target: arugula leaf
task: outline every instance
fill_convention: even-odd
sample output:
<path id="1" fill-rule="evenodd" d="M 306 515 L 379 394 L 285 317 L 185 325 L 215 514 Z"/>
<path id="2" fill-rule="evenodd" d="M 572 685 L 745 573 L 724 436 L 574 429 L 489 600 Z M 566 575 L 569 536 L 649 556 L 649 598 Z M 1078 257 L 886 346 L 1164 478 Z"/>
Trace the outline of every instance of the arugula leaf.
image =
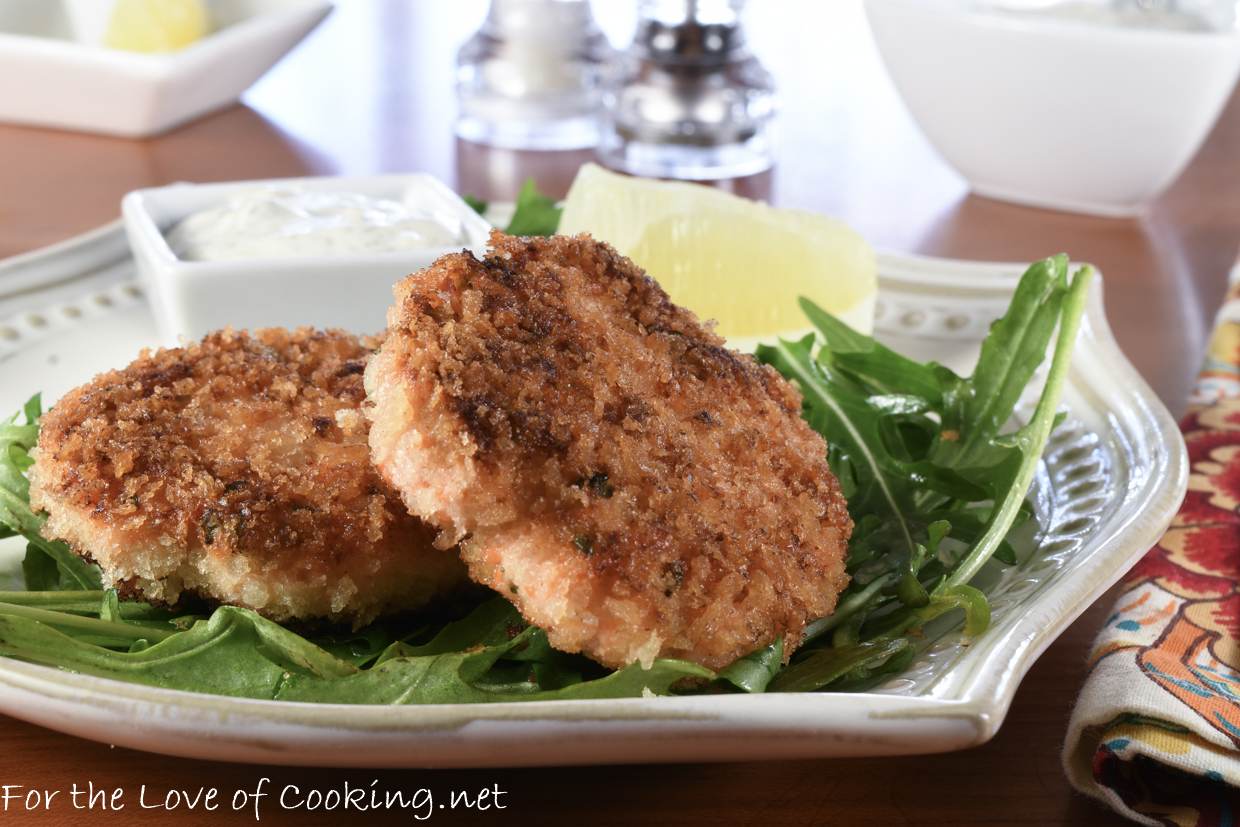
<path id="1" fill-rule="evenodd" d="M 477 647 L 495 646 L 511 640 L 528 625 L 512 604 L 502 598 L 496 597 L 482 603 L 464 618 L 447 624 L 427 643 L 422 645 L 396 644 L 383 654 L 379 663 L 393 657 L 411 657 L 444 654 Z"/>
<path id="2" fill-rule="evenodd" d="M 38 422 L 41 415 L 40 395 L 36 394 L 26 404 L 21 414 L 15 414 L 0 424 L 0 519 L 11 529 L 24 535 L 30 533 L 36 534 L 41 527 L 41 523 L 29 508 L 29 483 L 24 473 L 32 462 L 28 452 L 36 445 L 38 433 Z M 24 414 L 25 422 L 18 425 L 18 416 Z"/>
<path id="3" fill-rule="evenodd" d="M 561 689 L 584 681 L 594 680 L 607 674 L 607 670 L 583 656 L 564 653 L 552 648 L 544 631 L 533 627 L 524 643 L 507 653 L 503 661 L 491 670 L 482 686 L 491 691 L 517 691 L 528 690 L 531 684 L 543 690 Z"/>
<path id="4" fill-rule="evenodd" d="M 103 590 L 88 591 L 78 590 L 56 591 L 43 590 L 39 591 L 0 591 L 0 604 L 26 606 L 87 616 L 98 616 L 101 612 L 101 601 L 109 601 L 108 592 Z M 118 600 L 115 605 L 120 617 L 126 620 L 170 620 L 174 615 L 168 610 L 155 607 L 143 602 Z"/>
<path id="5" fill-rule="evenodd" d="M 350 673 L 355 669 L 291 632 L 244 609 L 220 606 L 208 620 L 200 621 L 187 631 L 168 634 L 152 645 L 138 651 L 115 651 L 66 634 L 38 618 L 10 613 L 10 607 L 0 605 L 0 653 L 83 673 L 160 687 L 241 697 L 272 698 L 289 675 L 304 673 L 336 678 Z M 146 637 L 150 630 L 132 628 L 130 640 Z M 89 624 L 101 624 L 105 621 L 91 620 Z"/>
<path id="6" fill-rule="evenodd" d="M 534 682 L 506 685 L 499 691 L 483 686 L 484 679 L 500 659 L 527 642 L 537 629 L 528 628 L 510 640 L 489 646 L 436 654 L 390 658 L 374 667 L 334 681 L 326 681 L 305 675 L 292 675 L 280 688 L 276 699 L 319 702 L 381 704 L 432 703 L 477 703 L 481 702 L 631 697 L 648 692 L 666 695 L 675 683 L 687 678 L 705 680 L 715 677 L 711 671 L 684 661 L 657 660 L 648 671 L 635 664 L 596 680 L 577 683 L 557 689 L 543 690 Z"/>
<path id="7" fill-rule="evenodd" d="M 33 544 L 28 543 L 26 553 L 22 562 L 22 571 L 25 583 L 27 589 L 33 591 L 53 591 L 59 588 L 61 584 L 61 571 L 55 559 L 41 550 Z"/>
<path id="8" fill-rule="evenodd" d="M 109 589 L 104 592 L 99 611 L 99 620 L 116 622 L 123 621 L 118 597 L 115 589 Z"/>
<path id="9" fill-rule="evenodd" d="M 1057 413 L 1082 315 L 1086 304 L 1088 287 L 1092 276 L 1092 268 L 1085 267 L 1077 272 L 1064 300 L 1054 355 L 1042 394 L 1030 420 L 1006 441 L 1021 452 L 1022 460 L 1013 471 L 1008 491 L 996 504 L 985 534 L 948 578 L 945 585 L 949 588 L 968 583 L 997 549 L 1016 520 L 1037 469 L 1038 462 L 1052 429 L 1058 418 Z M 1045 346 L 1045 341 L 1039 336 L 1035 341 Z M 1032 371 L 1025 359 L 1025 370 Z M 982 427 L 989 427 L 989 422 L 982 421 Z"/>
<path id="10" fill-rule="evenodd" d="M 484 215 L 489 205 L 487 201 L 469 194 L 462 194 L 462 199 L 470 208 L 480 215 Z"/>
<path id="11" fill-rule="evenodd" d="M 860 678 L 859 672 L 875 669 L 910 647 L 910 642 L 903 637 L 892 639 L 869 641 L 847 646 L 818 649 L 781 671 L 768 687 L 770 691 L 791 692 L 814 691 L 832 683 L 853 676 Z"/>
<path id="12" fill-rule="evenodd" d="M 498 692 L 481 684 L 495 662 L 527 643 L 536 630 L 531 628 L 496 643 L 452 651 L 390 657 L 370 669 L 361 669 L 249 610 L 224 605 L 186 631 L 155 634 L 152 630 L 118 623 L 0 604 L 0 653 L 83 673 L 160 687 L 240 697 L 338 703 L 469 703 L 517 700 L 628 697 L 647 691 L 665 695 L 681 679 L 712 680 L 712 671 L 683 661 L 659 660 L 648 671 L 635 665 L 597 679 L 546 691 L 533 682 Z M 153 638 L 159 641 L 136 651 L 117 651 L 66 633 L 60 627 L 127 642 Z M 495 626 L 483 621 L 488 639 Z M 482 614 L 494 617 L 493 601 Z"/>
<path id="13" fill-rule="evenodd" d="M 562 211 L 554 199 L 539 192 L 533 178 L 531 178 L 526 180 L 518 195 L 514 214 L 504 232 L 509 235 L 526 236 L 549 236 L 554 234 L 558 228 Z"/>
<path id="14" fill-rule="evenodd" d="M 117 620 L 88 617 L 42 607 L 21 605 L 14 603 L 0 603 L 0 619 L 16 623 L 30 623 L 75 633 L 78 639 L 87 639 L 102 646 L 113 645 L 128 645 L 137 640 L 150 639 L 161 640 L 176 634 L 168 628 L 140 627 Z M 13 641 L 0 639 L 0 652 L 10 653 L 4 648 Z"/>
<path id="15" fill-rule="evenodd" d="M 60 541 L 49 541 L 40 536 L 22 531 L 21 533 L 29 542 L 27 554 L 33 549 L 51 559 L 54 563 L 59 574 L 58 587 L 63 589 L 95 590 L 101 588 L 101 578 L 99 568 L 75 554 L 66 544 Z M 40 515 L 39 520 L 41 525 L 44 519 Z"/>
<path id="16" fill-rule="evenodd" d="M 974 587 L 966 585 L 954 585 L 938 590 L 931 602 L 921 614 L 922 622 L 927 621 L 953 609 L 962 609 L 965 615 L 964 632 L 966 636 L 975 637 L 983 633 L 990 624 L 990 607 L 984 593 Z"/>
<path id="17" fill-rule="evenodd" d="M 784 652 L 783 638 L 779 637 L 776 641 L 741 658 L 719 672 L 719 678 L 745 692 L 763 692 L 782 667 Z"/>
<path id="18" fill-rule="evenodd" d="M 992 437 L 1009 421 L 1016 403 L 1032 378 L 1034 371 L 1044 360 L 1048 343 L 1060 319 L 1062 299 L 1067 289 L 1067 256 L 1063 254 L 1034 263 L 1026 272 L 1020 281 L 1005 315 L 995 322 L 982 345 L 977 365 L 969 381 L 970 393 L 964 396 L 961 420 L 954 425 L 971 440 L 979 442 Z"/>
<path id="19" fill-rule="evenodd" d="M 846 563 L 853 581 L 841 596 L 835 614 L 807 625 L 804 647 L 768 686 L 771 690 L 858 686 L 895 667 L 925 644 L 917 628 L 946 613 L 963 609 L 965 635 L 980 635 L 990 622 L 989 603 L 969 582 L 991 558 L 1010 565 L 1017 562 L 1009 534 L 1032 515 L 1025 500 L 1050 431 L 1060 419 L 1057 411 L 1092 272 L 1087 266 L 1068 278 L 1066 255 L 1033 263 L 1022 277 L 1007 312 L 991 326 L 972 374 L 964 379 L 942 365 L 917 363 L 858 333 L 805 299 L 801 305 L 822 339 L 816 353 L 814 337 L 759 348 L 757 355 L 802 388 L 805 418 L 828 442 L 830 463 L 848 497 L 855 526 Z M 1011 433 L 1002 433 L 1058 330 L 1050 371 L 1031 420 Z"/>
<path id="20" fill-rule="evenodd" d="M 951 370 L 936 363 L 919 363 L 888 348 L 870 337 L 857 332 L 807 299 L 801 298 L 799 302 L 801 309 L 823 337 L 824 346 L 820 352 L 820 358 L 835 366 L 842 372 L 855 377 L 863 377 L 879 394 L 898 394 L 921 398 L 931 407 L 940 407 L 946 394 L 959 393 L 964 381 Z"/>
<path id="21" fill-rule="evenodd" d="M 825 633 L 858 616 L 864 617 L 882 597 L 882 590 L 890 583 L 890 574 L 885 574 L 861 586 L 856 579 L 841 596 L 833 613 L 806 626 L 803 639 L 805 643 L 810 643 Z"/>
<path id="22" fill-rule="evenodd" d="M 915 547 L 911 529 L 905 516 L 907 508 L 898 495 L 907 489 L 902 484 L 903 472 L 894 458 L 879 449 L 882 442 L 877 430 L 878 419 L 860 394 L 850 393 L 846 387 L 832 381 L 832 375 L 811 357 L 815 338 L 811 333 L 796 343 L 780 340 L 775 346 L 759 345 L 757 356 L 797 383 L 804 396 L 804 416 L 811 426 L 824 435 L 833 449 L 832 456 L 841 454 L 853 473 L 848 475 L 854 484 L 849 500 L 850 510 L 882 513 L 897 526 L 906 549 L 911 555 Z"/>
<path id="23" fill-rule="evenodd" d="M 342 631 L 333 630 L 305 635 L 308 639 L 329 653 L 359 668 L 373 664 L 389 649 L 396 644 L 426 632 L 429 626 L 425 623 L 410 623 L 410 618 L 391 620 L 379 620 L 361 629 Z"/>
<path id="24" fill-rule="evenodd" d="M 23 574 L 34 582 L 27 581 L 28 588 L 43 587 L 78 588 L 88 590 L 100 589 L 99 570 L 75 554 L 63 543 L 46 540 L 40 533 L 46 518 L 33 512 L 29 504 L 29 482 L 24 473 L 34 463 L 30 453 L 37 443 L 41 406 L 41 395 L 35 394 L 25 405 L 21 414 L 15 414 L 0 424 L 0 521 L 11 531 L 24 537 L 28 541 L 27 562 L 23 562 Z M 54 564 L 58 574 L 53 580 L 49 560 Z M 24 417 L 24 423 L 18 424 L 19 415 Z"/>

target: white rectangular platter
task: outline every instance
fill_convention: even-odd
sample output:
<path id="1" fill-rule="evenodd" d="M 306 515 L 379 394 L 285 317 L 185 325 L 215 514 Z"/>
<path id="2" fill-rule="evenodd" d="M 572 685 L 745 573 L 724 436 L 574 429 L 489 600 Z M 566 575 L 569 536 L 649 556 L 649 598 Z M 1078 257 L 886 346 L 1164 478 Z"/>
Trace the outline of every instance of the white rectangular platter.
<path id="1" fill-rule="evenodd" d="M 1020 681 L 1039 654 L 1158 538 L 1183 498 L 1189 469 L 1177 425 L 1115 345 L 1103 313 L 1101 283 L 1095 283 L 1064 398 L 1069 417 L 1053 436 L 1034 490 L 1041 531 L 1017 566 L 983 572 L 993 604 L 993 627 L 966 647 L 953 632 L 940 636 L 906 673 L 869 692 L 705 696 L 402 707 L 325 705 L 232 699 L 137 686 L 0 658 L 0 712 L 82 737 L 172 755 L 259 763 L 431 767 L 744 760 L 805 757 L 891 755 L 962 749 L 985 741 L 999 729 Z M 110 225 L 74 240 L 0 263 L 0 411 L 16 410 L 33 391 L 42 390 L 48 402 L 102 370 L 121 366 L 159 339 L 119 225 Z M 1022 267 L 890 255 L 881 255 L 876 336 L 899 351 L 968 371 L 990 322 L 1004 310 Z M 15 576 L 19 546 L 0 555 L 0 571 Z"/>

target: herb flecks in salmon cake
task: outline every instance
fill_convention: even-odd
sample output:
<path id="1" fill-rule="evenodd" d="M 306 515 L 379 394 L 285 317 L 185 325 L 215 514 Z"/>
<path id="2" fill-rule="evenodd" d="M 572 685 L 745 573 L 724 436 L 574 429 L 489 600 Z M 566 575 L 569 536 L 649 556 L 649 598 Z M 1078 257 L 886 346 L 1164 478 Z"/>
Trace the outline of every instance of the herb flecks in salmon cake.
<path id="1" fill-rule="evenodd" d="M 830 614 L 847 579 L 843 562 L 851 524 L 838 483 L 827 466 L 827 445 L 802 419 L 800 393 L 774 370 L 732 350 L 631 261 L 589 237 L 518 238 L 494 233 L 487 256 L 452 254 L 398 284 L 386 340 L 366 370 L 371 449 L 376 466 L 413 512 L 441 530 L 440 544 L 457 543 L 473 578 L 505 595 L 562 650 L 583 653 L 610 667 L 674 656 L 717 669 L 781 636 L 791 653 L 807 621 Z"/>
<path id="2" fill-rule="evenodd" d="M 267 329 L 248 333 L 221 330 L 188 347 L 147 352 L 123 370 L 109 372 L 70 392 L 44 416 L 31 478 L 31 506 L 49 514 L 44 533 L 100 564 L 105 584 L 154 602 L 174 604 L 186 595 L 251 608 L 275 620 L 328 619 L 361 625 L 381 614 L 422 607 L 464 582 L 464 570 L 454 554 L 433 548 L 434 531 L 407 512 L 396 493 L 378 476 L 369 459 L 362 372 L 377 343 L 337 331 Z"/>

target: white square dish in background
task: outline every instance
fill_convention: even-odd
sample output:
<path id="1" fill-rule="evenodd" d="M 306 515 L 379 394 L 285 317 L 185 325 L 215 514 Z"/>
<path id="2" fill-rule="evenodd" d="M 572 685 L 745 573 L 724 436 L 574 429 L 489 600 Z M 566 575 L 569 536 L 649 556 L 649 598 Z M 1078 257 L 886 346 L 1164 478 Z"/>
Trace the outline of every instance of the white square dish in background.
<path id="1" fill-rule="evenodd" d="M 0 121 L 141 138 L 159 133 L 237 100 L 241 94 L 316 26 L 332 9 L 330 0 L 214 0 L 209 5 L 216 30 L 187 48 L 164 54 L 142 54 L 80 43 L 75 39 L 66 7 L 58 0 L 11 0 L 0 4 Z"/>
<path id="2" fill-rule="evenodd" d="M 322 328 L 336 327 L 358 333 L 375 333 L 385 328 L 385 314 L 392 301 L 392 287 L 401 277 L 424 267 L 442 255 L 466 247 L 481 251 L 491 226 L 449 188 L 432 176 L 421 174 L 354 177 L 330 177 L 201 184 L 183 183 L 131 192 L 121 201 L 124 222 L 139 274 L 148 291 L 163 344 L 172 346 L 224 327 L 245 328 L 309 325 Z M 222 204 L 235 194 L 268 187 L 294 187 L 314 191 L 334 191 L 414 202 L 459 221 L 468 242 L 449 247 L 320 256 L 195 262 L 178 258 L 165 239 L 165 232 L 190 214 Z"/>

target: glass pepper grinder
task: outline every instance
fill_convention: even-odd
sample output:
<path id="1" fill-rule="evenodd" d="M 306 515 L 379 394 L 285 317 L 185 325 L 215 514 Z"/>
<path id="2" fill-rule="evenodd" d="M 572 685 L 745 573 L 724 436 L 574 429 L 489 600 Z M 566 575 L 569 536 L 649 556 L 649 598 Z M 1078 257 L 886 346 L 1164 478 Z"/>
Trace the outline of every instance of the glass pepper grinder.
<path id="1" fill-rule="evenodd" d="M 601 161 L 614 169 L 647 177 L 712 180 L 750 176 L 770 168 L 772 161 L 769 127 L 775 110 L 774 84 L 769 74 L 747 48 L 740 17 L 745 0 L 640 0 L 636 35 L 605 89 L 603 132 L 598 152 Z"/>
<path id="2" fill-rule="evenodd" d="M 594 147 L 598 143 L 602 88 L 601 75 L 614 54 L 604 35 L 596 26 L 588 0 L 492 0 L 483 26 L 458 50 L 456 81 L 459 110 L 455 133 L 467 141 L 512 149 L 564 150 Z"/>

